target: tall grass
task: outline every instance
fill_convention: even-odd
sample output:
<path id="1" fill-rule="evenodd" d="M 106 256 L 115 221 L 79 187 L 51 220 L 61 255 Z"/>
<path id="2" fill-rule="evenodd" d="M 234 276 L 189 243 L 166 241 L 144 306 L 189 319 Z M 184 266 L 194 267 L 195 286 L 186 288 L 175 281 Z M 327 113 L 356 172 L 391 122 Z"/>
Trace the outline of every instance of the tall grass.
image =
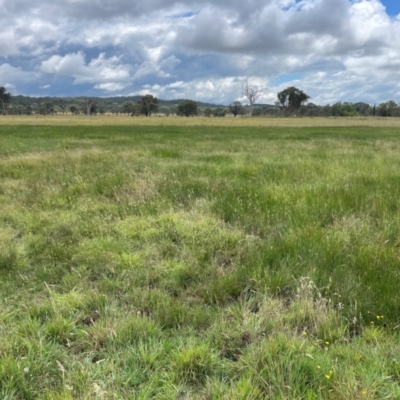
<path id="1" fill-rule="evenodd" d="M 5 126 L 0 127 L 0 304 L 0 398 L 5 399 L 243 399 L 303 399 L 400 398 L 399 377 L 398 310 L 400 306 L 399 279 L 399 246 L 400 142 L 397 129 L 382 127 L 312 128 L 193 126 Z"/>

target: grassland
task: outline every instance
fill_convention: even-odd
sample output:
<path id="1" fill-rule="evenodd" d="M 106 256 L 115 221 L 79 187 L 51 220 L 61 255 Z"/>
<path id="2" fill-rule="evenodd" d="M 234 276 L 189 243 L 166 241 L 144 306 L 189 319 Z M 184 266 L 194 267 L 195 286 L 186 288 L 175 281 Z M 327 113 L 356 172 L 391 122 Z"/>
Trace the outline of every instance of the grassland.
<path id="1" fill-rule="evenodd" d="M 359 126 L 349 126 L 356 120 L 338 120 L 346 127 L 326 126 L 326 120 L 299 120 L 300 127 L 291 127 L 293 120 L 258 120 L 152 118 L 146 120 L 130 118 L 112 125 L 113 117 L 71 119 L 0 118 L 0 399 L 205 399 L 400 399 L 399 283 L 400 273 L 400 133 L 397 119 L 359 121 Z"/>
<path id="2" fill-rule="evenodd" d="M 65 126 L 192 126 L 215 127 L 294 127 L 292 128 L 304 127 L 400 127 L 400 118 L 370 117 L 330 117 L 326 118 L 322 117 L 313 118 L 309 117 L 297 118 L 251 117 L 253 118 L 228 116 L 222 118 L 192 117 L 188 118 L 172 116 L 133 117 L 125 115 L 99 115 L 95 116 L 75 115 L 66 115 L 50 115 L 44 116 L 40 115 L 24 116 L 2 116 L 0 119 L 0 125 L 29 125 L 34 126 L 38 125 Z"/>

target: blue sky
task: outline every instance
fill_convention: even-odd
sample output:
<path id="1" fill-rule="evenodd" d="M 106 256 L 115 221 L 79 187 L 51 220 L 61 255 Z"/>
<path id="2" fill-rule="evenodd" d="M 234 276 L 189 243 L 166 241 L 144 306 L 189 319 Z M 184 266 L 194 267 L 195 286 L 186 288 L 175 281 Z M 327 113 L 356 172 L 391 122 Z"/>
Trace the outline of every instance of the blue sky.
<path id="1" fill-rule="evenodd" d="M 5 86 L 11 93 L 38 96 L 124 96 L 150 93 L 164 99 L 185 98 L 222 104 L 228 104 L 235 100 L 245 101 L 241 94 L 241 86 L 247 80 L 264 90 L 261 101 L 271 103 L 275 101 L 277 92 L 289 86 L 297 86 L 311 96 L 311 101 L 317 104 L 331 104 L 337 101 L 363 101 L 372 104 L 390 100 L 400 101 L 400 0 L 184 0 L 148 0 L 140 2 L 136 0 L 12 0 L 0 0 L 0 86 Z"/>
<path id="2" fill-rule="evenodd" d="M 383 5 L 386 7 L 386 10 L 389 15 L 394 16 L 399 14 L 400 12 L 400 1 L 398 0 L 382 0 Z"/>

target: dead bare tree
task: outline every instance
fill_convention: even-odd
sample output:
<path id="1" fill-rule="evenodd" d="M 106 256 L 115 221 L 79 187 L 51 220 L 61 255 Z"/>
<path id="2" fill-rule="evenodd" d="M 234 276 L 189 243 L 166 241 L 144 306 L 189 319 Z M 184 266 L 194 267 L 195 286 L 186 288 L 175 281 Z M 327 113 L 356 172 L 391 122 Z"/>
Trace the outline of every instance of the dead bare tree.
<path id="1" fill-rule="evenodd" d="M 88 99 L 87 98 L 86 105 L 86 112 L 87 116 L 90 116 L 91 114 L 92 102 L 93 104 L 92 100 Z"/>
<path id="2" fill-rule="evenodd" d="M 246 97 L 248 99 L 249 103 L 250 106 L 248 115 L 252 117 L 253 111 L 253 107 L 256 101 L 263 93 L 264 88 L 263 90 L 261 87 L 261 90 L 258 86 L 251 84 L 250 80 L 246 80 L 246 81 L 242 86 L 242 95 Z"/>
<path id="3" fill-rule="evenodd" d="M 96 101 L 92 99 L 88 98 L 87 99 L 85 103 L 86 109 L 86 115 L 89 116 L 94 115 L 92 114 L 97 114 L 98 110 L 98 105 Z"/>

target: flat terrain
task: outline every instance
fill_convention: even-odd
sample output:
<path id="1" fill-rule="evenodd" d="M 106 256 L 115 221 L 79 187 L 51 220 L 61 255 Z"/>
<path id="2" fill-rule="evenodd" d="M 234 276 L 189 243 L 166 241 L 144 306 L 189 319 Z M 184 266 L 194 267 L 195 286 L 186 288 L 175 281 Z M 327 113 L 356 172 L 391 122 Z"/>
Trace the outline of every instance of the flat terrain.
<path id="1" fill-rule="evenodd" d="M 385 399 L 400 398 L 400 314 L 400 121 L 396 119 L 251 119 L 67 117 L 0 117 L 0 399 L 14 399 Z"/>
<path id="2" fill-rule="evenodd" d="M 140 117 L 133 117 L 125 115 L 105 115 L 101 116 L 67 115 L 60 115 L 50 116 L 35 115 L 31 116 L 1 116 L 0 121 L 0 125 L 26 125 L 89 126 L 205 126 L 228 127 L 232 126 L 243 127 L 324 127 L 400 127 L 400 118 L 370 117 L 346 117 L 312 118 L 308 117 L 300 118 L 240 117 L 226 116 L 228 117 L 188 117 L 190 118 L 172 116 L 168 117 L 162 116 Z"/>

